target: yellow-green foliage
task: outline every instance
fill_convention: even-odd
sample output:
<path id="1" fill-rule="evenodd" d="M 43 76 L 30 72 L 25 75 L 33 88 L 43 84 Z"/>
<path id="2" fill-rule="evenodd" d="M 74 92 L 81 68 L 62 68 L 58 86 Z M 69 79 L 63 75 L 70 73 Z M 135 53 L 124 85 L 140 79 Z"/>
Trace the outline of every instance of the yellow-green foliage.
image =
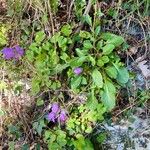
<path id="1" fill-rule="evenodd" d="M 0 47 L 1 47 L 7 44 L 7 29 L 6 25 L 1 25 L 0 23 Z"/>

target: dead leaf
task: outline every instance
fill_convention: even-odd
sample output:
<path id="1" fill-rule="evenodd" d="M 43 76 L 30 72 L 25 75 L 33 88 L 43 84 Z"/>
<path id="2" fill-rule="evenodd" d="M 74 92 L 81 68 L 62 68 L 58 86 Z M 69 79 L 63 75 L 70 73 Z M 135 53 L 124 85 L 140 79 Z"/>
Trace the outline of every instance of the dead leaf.
<path id="1" fill-rule="evenodd" d="M 128 54 L 132 55 L 137 53 L 137 49 L 139 48 L 135 47 L 131 47 L 128 52 Z"/>
<path id="2" fill-rule="evenodd" d="M 141 70 L 144 77 L 146 78 L 150 77 L 150 69 L 149 69 L 147 64 L 145 63 L 148 61 L 145 60 L 143 61 L 138 63 L 138 66 L 140 70 Z"/>

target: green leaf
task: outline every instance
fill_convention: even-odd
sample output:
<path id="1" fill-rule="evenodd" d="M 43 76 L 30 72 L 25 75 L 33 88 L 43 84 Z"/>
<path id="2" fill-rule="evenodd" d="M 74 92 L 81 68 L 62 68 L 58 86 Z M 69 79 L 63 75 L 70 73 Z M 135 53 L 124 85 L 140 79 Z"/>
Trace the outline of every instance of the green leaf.
<path id="1" fill-rule="evenodd" d="M 32 78 L 32 85 L 31 92 L 33 95 L 38 93 L 40 90 L 40 81 L 38 79 L 34 78 Z"/>
<path id="2" fill-rule="evenodd" d="M 0 47 L 6 45 L 7 43 L 7 41 L 5 37 L 0 36 Z"/>
<path id="3" fill-rule="evenodd" d="M 66 25 L 64 25 L 61 29 L 61 31 L 65 36 L 69 36 L 72 32 L 71 26 L 68 24 Z"/>
<path id="4" fill-rule="evenodd" d="M 50 40 L 52 43 L 56 43 L 58 40 L 60 36 L 60 32 L 56 32 L 51 38 Z"/>
<path id="5" fill-rule="evenodd" d="M 89 133 L 88 134 L 92 132 L 93 128 L 90 126 L 89 125 L 85 131 L 85 133 Z"/>
<path id="6" fill-rule="evenodd" d="M 75 145 L 76 150 L 94 150 L 92 143 L 91 144 L 90 140 L 84 138 L 84 136 L 80 134 L 77 135 L 77 140 L 73 141 L 74 147 Z"/>
<path id="7" fill-rule="evenodd" d="M 88 54 L 88 50 L 82 50 L 78 48 L 75 49 L 78 56 L 80 57 L 84 56 Z"/>
<path id="8" fill-rule="evenodd" d="M 106 134 L 107 135 L 106 133 L 101 133 L 97 136 L 96 140 L 100 143 L 102 144 L 106 139 L 107 138 Z"/>
<path id="9" fill-rule="evenodd" d="M 41 150 L 41 147 L 39 143 L 37 143 L 36 146 L 35 150 Z"/>
<path id="10" fill-rule="evenodd" d="M 101 58 L 104 63 L 105 64 L 109 62 L 109 57 L 107 56 L 102 56 Z"/>
<path id="11" fill-rule="evenodd" d="M 44 134 L 44 140 L 46 140 L 46 141 L 50 139 L 52 132 L 48 130 L 46 130 Z"/>
<path id="12" fill-rule="evenodd" d="M 120 36 L 115 36 L 111 39 L 106 41 L 108 42 L 106 43 L 108 43 L 112 44 L 116 47 L 120 46 L 124 41 L 124 39 Z"/>
<path id="13" fill-rule="evenodd" d="M 9 30 L 5 27 L 4 26 L 0 27 L 0 47 L 1 47 L 7 44 L 7 30 Z"/>
<path id="14" fill-rule="evenodd" d="M 94 94 L 94 93 L 93 89 L 92 92 L 91 92 L 86 105 L 88 109 L 89 108 L 90 110 L 94 110 L 92 111 L 96 110 L 98 103 L 98 102 Z"/>
<path id="15" fill-rule="evenodd" d="M 115 48 L 116 47 L 112 44 L 108 44 L 106 45 L 101 49 L 103 50 L 103 54 L 106 55 L 110 54 Z"/>
<path id="16" fill-rule="evenodd" d="M 100 67 L 104 66 L 104 63 L 102 59 L 100 58 L 99 60 L 98 58 L 97 65 Z"/>
<path id="17" fill-rule="evenodd" d="M 29 145 L 28 144 L 24 144 L 21 149 L 22 150 L 29 150 Z"/>
<path id="18" fill-rule="evenodd" d="M 96 69 L 94 69 L 92 73 L 92 75 L 93 81 L 97 87 L 102 88 L 103 86 L 103 81 L 101 73 Z"/>
<path id="19" fill-rule="evenodd" d="M 62 36 L 59 36 L 57 40 L 58 40 L 58 46 L 61 48 L 65 47 L 67 43 L 67 38 Z"/>
<path id="20" fill-rule="evenodd" d="M 85 40 L 83 43 L 84 48 L 87 49 L 92 49 L 93 47 L 92 42 L 91 44 L 90 40 Z"/>
<path id="21" fill-rule="evenodd" d="M 116 34 L 108 33 L 103 33 L 101 36 L 101 38 L 105 40 L 107 42 L 105 43 L 112 44 L 116 47 L 120 46 L 124 41 L 124 39 L 120 36 L 114 35 Z"/>
<path id="22" fill-rule="evenodd" d="M 96 62 L 94 58 L 90 55 L 87 57 L 90 59 L 87 59 L 91 62 L 92 66 L 95 66 Z"/>
<path id="23" fill-rule="evenodd" d="M 91 35 L 89 32 L 85 31 L 80 31 L 79 35 L 81 38 L 88 39 L 92 36 Z"/>
<path id="24" fill-rule="evenodd" d="M 5 111 L 1 108 L 0 109 L 0 117 L 5 115 Z"/>
<path id="25" fill-rule="evenodd" d="M 108 110 L 112 110 L 115 106 L 115 102 L 116 100 L 115 99 L 116 89 L 113 83 L 107 80 L 106 80 L 104 85 L 104 89 L 102 93 L 101 91 L 101 99 L 104 104 Z"/>
<path id="26" fill-rule="evenodd" d="M 40 98 L 38 98 L 36 104 L 37 106 L 41 106 L 44 105 L 44 101 Z"/>
<path id="27" fill-rule="evenodd" d="M 100 32 L 100 26 L 97 26 L 95 30 L 95 35 L 98 36 Z"/>
<path id="28" fill-rule="evenodd" d="M 67 63 L 70 58 L 67 54 L 68 53 L 63 52 L 61 56 L 59 57 Z"/>
<path id="29" fill-rule="evenodd" d="M 0 90 L 5 90 L 7 87 L 7 85 L 5 81 L 3 80 L 1 80 L 0 83 Z"/>
<path id="30" fill-rule="evenodd" d="M 68 64 L 60 64 L 56 65 L 56 66 L 51 73 L 51 75 L 54 75 L 60 73 L 64 70 L 70 65 Z"/>
<path id="31" fill-rule="evenodd" d="M 58 6 L 60 5 L 59 0 L 51 0 L 50 3 L 52 11 L 52 14 L 53 12 L 55 16 L 58 10 Z M 40 4 L 40 1 L 39 2 Z"/>
<path id="32" fill-rule="evenodd" d="M 41 137 L 41 135 L 42 131 L 45 126 L 46 128 L 46 126 L 43 119 L 38 122 L 34 122 L 33 125 L 33 130 L 34 128 Z"/>
<path id="33" fill-rule="evenodd" d="M 72 59 L 69 63 L 71 67 L 76 67 L 80 66 L 85 62 L 87 61 L 88 56 L 84 56 L 80 57 L 76 57 Z"/>
<path id="34" fill-rule="evenodd" d="M 37 70 L 43 70 L 45 67 L 45 63 L 44 59 L 45 59 L 44 55 L 40 54 L 42 55 L 38 55 L 38 57 L 36 57 L 36 62 L 35 60 L 34 64 Z"/>
<path id="35" fill-rule="evenodd" d="M 82 77 L 82 83 L 80 84 L 84 85 L 87 85 L 87 79 L 84 77 Z"/>
<path id="36" fill-rule="evenodd" d="M 92 25 L 92 18 L 88 15 L 86 15 L 85 18 L 86 23 L 88 23 L 91 27 Z"/>
<path id="37" fill-rule="evenodd" d="M 79 86 L 82 80 L 82 77 L 80 76 L 79 76 L 75 77 L 75 78 L 71 80 L 71 88 L 73 89 L 77 89 Z"/>
<path id="38" fill-rule="evenodd" d="M 50 59 L 49 63 L 50 62 L 52 68 L 56 66 L 57 65 L 59 61 L 59 57 L 56 51 L 57 50 L 53 50 L 49 53 L 50 57 L 49 59 Z"/>
<path id="39" fill-rule="evenodd" d="M 103 33 L 102 33 L 100 37 L 104 40 L 106 41 L 113 38 L 113 37 L 117 35 L 107 32 Z"/>
<path id="40" fill-rule="evenodd" d="M 9 150 L 15 150 L 15 143 L 16 142 L 12 141 L 8 143 L 9 147 Z"/>
<path id="41" fill-rule="evenodd" d="M 117 71 L 115 67 L 113 66 L 108 66 L 107 68 L 106 66 L 106 70 L 105 68 L 107 75 L 111 78 L 112 78 L 116 79 L 117 77 Z"/>
<path id="42" fill-rule="evenodd" d="M 38 53 L 39 48 L 38 50 L 38 44 L 34 42 L 29 46 L 29 51 L 32 51 Z"/>
<path id="43" fill-rule="evenodd" d="M 48 22 L 48 15 L 45 13 L 42 17 L 41 19 L 43 24 L 49 23 Z"/>
<path id="44" fill-rule="evenodd" d="M 57 130 L 56 132 L 58 136 L 57 135 L 57 140 L 56 140 L 58 144 L 62 147 L 66 145 L 67 143 L 66 137 L 66 133 L 65 132 L 61 130 Z"/>
<path id="45" fill-rule="evenodd" d="M 40 31 L 36 33 L 35 39 L 36 43 L 40 44 L 45 38 L 46 35 L 45 35 L 44 31 Z"/>
<path id="46" fill-rule="evenodd" d="M 103 41 L 101 40 L 97 42 L 96 46 L 97 50 L 98 50 L 102 49 L 103 45 Z"/>
<path id="47" fill-rule="evenodd" d="M 48 150 L 61 150 L 61 147 L 56 143 L 48 143 Z"/>
<path id="48" fill-rule="evenodd" d="M 124 67 L 118 67 L 115 63 L 114 66 L 116 69 L 118 73 L 117 76 L 117 81 L 122 84 L 124 84 L 128 82 L 129 78 L 129 74 L 126 68 Z"/>
<path id="49" fill-rule="evenodd" d="M 57 143 L 62 147 L 66 145 L 67 144 L 67 140 L 59 136 L 57 138 Z"/>
<path id="50" fill-rule="evenodd" d="M 43 43 L 42 45 L 42 49 L 49 51 L 52 46 L 50 42 L 46 41 L 48 42 Z"/>

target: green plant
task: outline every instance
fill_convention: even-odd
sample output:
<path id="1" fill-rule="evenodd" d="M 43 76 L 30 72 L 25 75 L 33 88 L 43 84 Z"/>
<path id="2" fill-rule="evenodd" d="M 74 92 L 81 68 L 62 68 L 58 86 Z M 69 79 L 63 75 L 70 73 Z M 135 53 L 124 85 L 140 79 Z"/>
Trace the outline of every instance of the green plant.
<path id="1" fill-rule="evenodd" d="M 103 114 L 106 112 L 106 108 L 101 104 L 98 104 L 97 100 L 92 97 L 91 98 L 86 105 L 83 105 L 83 104 L 78 107 L 73 111 L 72 112 L 68 120 L 67 119 L 66 128 L 68 130 L 70 135 L 84 134 L 86 133 L 88 134 L 92 132 L 95 125 L 97 121 L 101 121 L 105 118 L 103 118 Z"/>
<path id="2" fill-rule="evenodd" d="M 6 45 L 8 40 L 7 38 L 7 34 L 8 28 L 5 24 L 0 24 L 0 48 Z"/>
<path id="3" fill-rule="evenodd" d="M 51 150 L 56 150 L 56 149 L 60 150 L 65 147 L 65 146 L 67 143 L 67 141 L 66 132 L 63 131 L 59 129 L 55 129 L 57 130 L 49 131 L 51 130 L 46 130 L 44 136 L 44 140 L 48 145 L 48 149 Z"/>
<path id="4" fill-rule="evenodd" d="M 17 126 L 13 125 L 9 125 L 8 128 L 8 132 L 10 135 L 11 137 L 13 135 L 15 139 L 16 139 L 20 138 L 21 134 L 20 127 L 16 125 Z"/>
<path id="5" fill-rule="evenodd" d="M 74 35 L 72 31 L 73 26 L 67 24 L 62 27 L 60 31 L 55 33 L 51 38 L 47 38 L 44 31 L 38 31 L 35 36 L 34 40 L 27 50 L 26 54 L 26 58 L 29 65 L 32 69 L 27 68 L 32 78 L 32 95 L 37 94 L 43 90 L 52 90 L 50 91 L 60 90 L 64 84 L 71 89 L 74 93 L 79 94 L 85 94 L 88 99 L 78 106 L 76 100 L 73 107 L 68 106 L 67 110 L 69 114 L 64 131 L 61 126 L 55 127 L 51 130 L 46 130 L 45 131 L 46 125 L 43 120 L 42 123 L 35 122 L 33 126 L 40 136 L 45 130 L 44 138 L 45 141 L 48 145 L 49 149 L 61 149 L 65 147 L 65 146 L 76 147 L 77 150 L 83 149 L 84 145 L 88 142 L 88 139 L 84 138 L 85 134 L 91 134 L 96 123 L 103 121 L 103 114 L 108 111 L 110 111 L 115 107 L 116 101 L 116 96 L 117 92 L 121 86 L 124 86 L 128 82 L 129 76 L 128 72 L 121 60 L 117 54 L 117 51 L 120 50 L 121 46 L 124 42 L 124 39 L 120 36 L 116 35 L 112 33 L 108 33 L 102 32 L 98 22 L 97 23 L 96 17 L 92 22 L 92 18 L 88 14 L 84 18 L 85 24 L 89 25 L 89 31 L 81 30 L 78 34 Z M 76 46 L 73 51 L 70 51 L 70 46 L 75 42 Z M 59 98 L 54 95 L 53 100 L 57 99 L 59 102 Z"/>

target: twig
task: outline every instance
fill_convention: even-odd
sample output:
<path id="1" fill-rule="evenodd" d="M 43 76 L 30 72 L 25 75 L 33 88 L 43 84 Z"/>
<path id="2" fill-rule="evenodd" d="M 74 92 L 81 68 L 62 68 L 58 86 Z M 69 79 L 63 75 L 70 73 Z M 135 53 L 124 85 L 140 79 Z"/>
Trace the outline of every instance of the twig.
<path id="1" fill-rule="evenodd" d="M 92 4 L 91 0 L 89 0 L 87 6 L 83 15 L 83 16 L 87 16 L 85 15 L 89 14 Z M 76 31 L 75 34 L 79 33 L 82 28 L 83 28 L 84 24 L 84 22 L 80 21 L 79 26 Z"/>
<path id="2" fill-rule="evenodd" d="M 75 0 L 72 0 L 71 4 L 70 4 L 68 16 L 68 22 L 70 20 L 71 12 L 71 10 Z"/>
<path id="3" fill-rule="evenodd" d="M 90 11 L 92 5 L 92 1 L 90 0 L 89 0 L 86 8 L 84 12 L 83 16 L 86 16 Z M 75 34 L 78 34 L 83 27 L 84 26 L 84 22 L 80 21 L 79 24 L 79 25 L 76 31 L 75 30 Z M 75 42 L 74 42 L 70 45 L 69 50 L 69 52 L 71 52 L 75 44 Z"/>
<path id="4" fill-rule="evenodd" d="M 52 35 L 54 35 L 54 25 L 52 13 L 50 3 L 50 1 L 48 1 L 48 6 L 49 10 L 48 8 L 49 11 L 50 19 L 52 32 Z"/>

